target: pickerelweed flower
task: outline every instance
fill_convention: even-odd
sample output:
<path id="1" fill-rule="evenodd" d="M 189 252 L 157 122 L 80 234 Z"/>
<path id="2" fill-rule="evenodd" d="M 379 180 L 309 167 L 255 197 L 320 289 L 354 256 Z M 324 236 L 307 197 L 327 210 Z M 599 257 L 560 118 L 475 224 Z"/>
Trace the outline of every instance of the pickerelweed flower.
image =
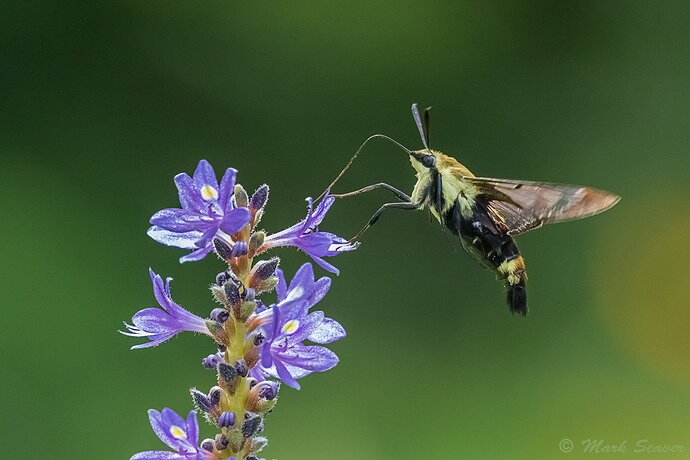
<path id="1" fill-rule="evenodd" d="M 165 286 L 161 277 L 149 269 L 150 276 L 153 284 L 154 295 L 162 310 L 157 308 L 146 308 L 136 313 L 132 318 L 132 325 L 125 323 L 128 332 L 121 332 L 122 334 L 137 337 L 146 337 L 149 342 L 131 347 L 135 349 L 156 346 L 177 334 L 184 331 L 210 334 L 205 321 L 176 304 L 171 298 L 170 289 L 171 278 L 167 278 Z"/>
<path id="2" fill-rule="evenodd" d="M 130 460 L 203 460 L 216 458 L 213 454 L 198 447 L 199 429 L 195 410 L 190 411 L 186 420 L 169 408 L 164 408 L 161 413 L 153 409 L 148 411 L 150 423 L 155 433 L 161 441 L 175 451 L 147 451 L 133 455 Z"/>
<path id="3" fill-rule="evenodd" d="M 185 249 L 193 249 L 191 253 L 181 258 L 180 262 L 201 260 L 212 250 L 211 241 L 219 233 L 230 235 L 240 230 L 250 219 L 249 210 L 245 207 L 237 207 L 233 197 L 237 170 L 228 167 L 219 184 L 212 166 L 205 160 L 201 160 L 192 177 L 183 172 L 173 178 L 178 191 L 181 208 L 166 208 L 155 213 L 150 220 L 151 226 L 148 231 L 149 236 L 160 243 Z"/>
<path id="4" fill-rule="evenodd" d="M 343 252 L 351 251 L 357 249 L 358 243 L 351 243 L 335 234 L 319 231 L 318 228 L 335 200 L 333 196 L 326 196 L 313 210 L 313 202 L 311 198 L 307 198 L 308 210 L 306 218 L 294 225 L 280 232 L 267 236 L 259 253 L 272 248 L 292 246 L 296 247 L 309 255 L 321 268 L 339 275 L 339 270 L 331 264 L 324 260 L 323 257 L 329 257 L 337 255 Z"/>
<path id="5" fill-rule="evenodd" d="M 306 263 L 298 271 L 288 287 L 282 271 L 278 269 L 277 274 L 279 280 L 276 289 L 279 302 L 256 317 L 271 316 L 270 323 L 261 329 L 265 338 L 262 347 L 260 364 L 253 369 L 253 376 L 260 380 L 268 376 L 278 378 L 291 387 L 299 389 L 300 385 L 296 380 L 316 371 L 321 372 L 331 369 L 339 362 L 336 354 L 323 346 L 305 345 L 304 340 L 320 344 L 327 344 L 345 337 L 345 329 L 336 321 L 325 317 L 324 313 L 320 311 L 309 313 L 309 309 L 321 300 L 329 290 L 331 279 L 324 277 L 315 282 L 311 264 Z"/>
<path id="6" fill-rule="evenodd" d="M 131 348 L 143 348 L 157 345 L 184 331 L 206 334 L 214 340 L 216 346 L 201 362 L 202 366 L 215 371 L 215 383 L 206 392 L 193 387 L 190 392 L 194 406 L 216 430 L 216 435 L 200 442 L 195 410 L 185 420 L 167 407 L 161 413 L 150 409 L 149 416 L 154 433 L 174 451 L 151 451 L 135 454 L 131 459 L 205 459 L 258 460 L 257 455 L 268 443 L 262 435 L 266 416 L 276 405 L 281 383 L 299 389 L 298 380 L 313 372 L 322 372 L 333 368 L 338 362 L 337 355 L 323 345 L 346 337 L 344 328 L 321 311 L 310 311 L 328 292 L 331 282 L 327 276 L 316 280 L 311 263 L 305 263 L 288 284 L 277 256 L 257 261 L 258 256 L 276 247 L 292 246 L 302 250 L 324 269 L 338 274 L 338 269 L 323 259 L 356 249 L 357 244 L 318 229 L 333 203 L 333 197 L 327 196 L 314 207 L 311 199 L 307 200 L 309 210 L 305 219 L 283 231 L 270 235 L 256 228 L 263 215 L 269 193 L 268 185 L 261 185 L 250 197 L 242 186 L 235 183 L 237 170 L 228 168 L 219 185 L 210 163 L 201 160 L 192 178 L 182 173 L 175 177 L 181 208 L 160 210 L 151 219 L 150 236 L 159 243 L 193 250 L 179 261 L 199 260 L 212 251 L 226 264 L 211 285 L 211 293 L 218 304 L 204 320 L 172 301 L 169 277 L 164 284 L 162 277 L 149 270 L 159 308 L 146 308 L 136 313 L 122 334 L 149 339 Z M 260 296 L 273 290 L 277 293 L 276 303 L 263 302 Z"/>

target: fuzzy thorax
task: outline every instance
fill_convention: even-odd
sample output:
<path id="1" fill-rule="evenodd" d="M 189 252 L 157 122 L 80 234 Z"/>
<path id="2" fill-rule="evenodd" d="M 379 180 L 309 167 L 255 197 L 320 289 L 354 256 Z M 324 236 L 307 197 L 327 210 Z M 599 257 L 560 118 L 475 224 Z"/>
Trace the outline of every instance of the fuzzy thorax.
<path id="1" fill-rule="evenodd" d="M 435 167 L 441 176 L 443 201 L 440 213 L 434 206 L 430 206 L 431 213 L 442 223 L 442 217 L 454 204 L 457 198 L 460 204 L 462 214 L 467 218 L 472 216 L 474 205 L 479 192 L 475 186 L 467 182 L 464 177 L 475 177 L 466 167 L 453 158 L 438 151 L 429 151 L 436 159 Z M 425 209 L 430 203 L 430 193 L 432 189 L 433 179 L 432 169 L 426 167 L 419 161 L 410 155 L 411 163 L 416 172 L 417 181 L 412 194 L 412 201 L 420 204 L 420 208 Z"/>

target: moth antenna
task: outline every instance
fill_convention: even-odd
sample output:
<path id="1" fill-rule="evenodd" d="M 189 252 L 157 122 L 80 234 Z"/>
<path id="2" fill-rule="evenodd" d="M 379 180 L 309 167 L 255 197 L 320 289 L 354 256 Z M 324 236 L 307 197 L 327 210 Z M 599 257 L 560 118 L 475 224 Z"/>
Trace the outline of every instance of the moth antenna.
<path id="1" fill-rule="evenodd" d="M 431 106 L 424 108 L 424 133 L 427 144 L 429 146 L 431 145 L 430 138 L 430 112 L 432 107 Z"/>
<path id="2" fill-rule="evenodd" d="M 369 141 L 378 138 L 386 140 L 392 143 L 410 155 L 412 152 L 397 141 L 393 139 L 388 136 L 381 134 L 374 134 L 365 140 L 360 146 L 342 170 L 326 189 L 319 196 L 315 201 L 316 202 L 323 198 L 325 194 L 335 186 L 335 185 L 346 172 L 350 167 L 361 151 Z"/>
<path id="3" fill-rule="evenodd" d="M 417 106 L 417 103 L 413 103 L 411 108 L 414 120 L 420 135 L 423 145 L 427 151 L 430 151 L 425 133 L 425 129 Z"/>

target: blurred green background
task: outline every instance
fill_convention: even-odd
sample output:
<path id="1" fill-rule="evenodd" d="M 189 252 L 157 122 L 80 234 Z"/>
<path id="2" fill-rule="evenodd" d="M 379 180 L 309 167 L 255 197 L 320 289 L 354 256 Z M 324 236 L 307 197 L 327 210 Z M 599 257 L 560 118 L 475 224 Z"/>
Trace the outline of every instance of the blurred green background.
<path id="1" fill-rule="evenodd" d="M 268 459 L 528 459 L 589 458 L 581 443 L 588 438 L 627 446 L 630 458 L 638 440 L 685 447 L 681 454 L 646 455 L 642 458 L 690 458 L 690 215 L 688 177 L 690 170 L 690 7 L 687 2 L 602 1 L 444 2 L 62 2 L 3 2 L 0 18 L 0 137 L 2 262 L 0 266 L 2 458 L 123 459 L 137 451 L 164 447 L 150 429 L 145 410 L 168 406 L 181 413 L 191 409 L 188 387 L 209 388 L 214 377 L 198 363 L 212 348 L 208 339 L 187 334 L 152 350 L 128 350 L 135 341 L 115 332 L 138 308 L 155 305 L 146 268 L 174 277 L 174 298 L 200 315 L 212 306 L 206 287 L 221 266 L 213 257 L 196 264 L 177 264 L 184 251 L 162 247 L 146 237 L 147 220 L 156 209 L 178 205 L 171 177 L 206 158 L 219 170 L 234 165 L 248 190 L 269 182 L 273 194 L 263 224 L 274 232 L 303 217 L 305 196 L 317 196 L 367 136 L 380 131 L 415 149 L 421 145 L 408 108 L 413 101 L 432 106 L 432 146 L 453 155 L 479 175 L 595 185 L 623 195 L 621 203 L 603 216 L 548 228 L 518 238 L 529 269 L 530 316 L 525 320 L 507 314 L 502 284 L 480 268 L 423 213 L 390 212 L 367 234 L 360 251 L 331 260 L 343 271 L 321 306 L 348 329 L 348 338 L 332 346 L 342 359 L 337 369 L 305 378 L 301 393 L 285 387 L 279 405 L 267 421 Z M 342 192 L 383 180 L 409 191 L 415 180 L 407 159 L 391 145 L 371 144 L 336 189 Z M 382 192 L 337 203 L 322 228 L 351 236 L 389 195 Z M 303 254 L 283 249 L 283 266 L 290 274 L 307 259 Z M 558 446 L 564 438 L 574 441 L 573 452 L 564 455 Z"/>

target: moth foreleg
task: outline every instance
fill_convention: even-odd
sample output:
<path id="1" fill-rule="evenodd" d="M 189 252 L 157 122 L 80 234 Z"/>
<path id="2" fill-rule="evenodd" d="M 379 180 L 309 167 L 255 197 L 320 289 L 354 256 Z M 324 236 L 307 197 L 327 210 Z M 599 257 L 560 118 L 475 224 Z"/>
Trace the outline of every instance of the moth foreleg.
<path id="1" fill-rule="evenodd" d="M 382 205 L 372 216 L 367 223 L 354 237 L 349 240 L 352 241 L 359 239 L 368 229 L 376 223 L 385 210 L 394 208 L 399 209 L 414 210 L 418 209 L 419 205 L 415 203 L 409 201 L 400 202 L 388 203 Z"/>
<path id="2" fill-rule="evenodd" d="M 336 198 L 342 198 L 359 195 L 365 193 L 375 190 L 380 189 L 384 189 L 389 191 L 397 197 L 402 200 L 406 202 L 410 202 L 412 198 L 405 193 L 398 189 L 388 184 L 384 183 L 378 183 L 376 184 L 370 185 L 354 191 L 346 193 L 340 194 L 336 194 L 330 195 Z"/>

